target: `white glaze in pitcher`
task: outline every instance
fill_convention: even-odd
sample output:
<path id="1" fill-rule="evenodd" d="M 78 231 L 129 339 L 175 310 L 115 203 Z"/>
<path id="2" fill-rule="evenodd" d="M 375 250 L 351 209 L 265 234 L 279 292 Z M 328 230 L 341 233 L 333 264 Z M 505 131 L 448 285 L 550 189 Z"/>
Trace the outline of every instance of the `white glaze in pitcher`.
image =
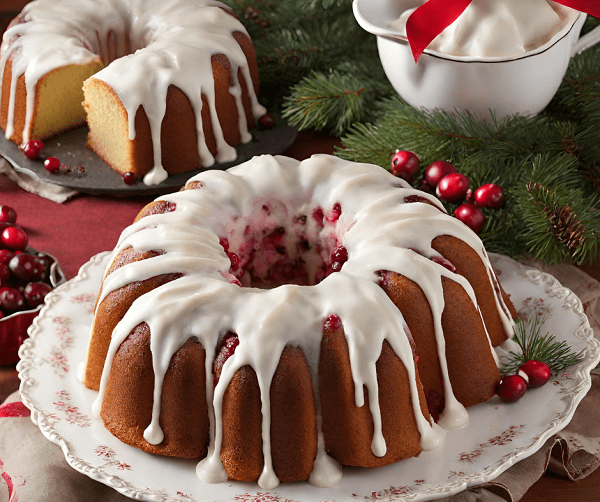
<path id="1" fill-rule="evenodd" d="M 390 22 L 398 19 L 405 10 L 415 7 L 415 2 L 408 0 L 354 0 L 353 7 L 355 17 L 363 29 L 377 36 L 378 47 L 381 61 L 387 76 L 395 89 L 406 102 L 417 108 L 428 110 L 438 109 L 450 112 L 465 109 L 481 120 L 490 120 L 492 115 L 498 120 L 516 114 L 531 116 L 538 114 L 547 106 L 558 89 L 566 72 L 571 57 L 596 44 L 600 39 L 600 26 L 580 38 L 580 32 L 586 18 L 586 14 L 574 12 L 561 29 L 556 32 L 546 43 L 516 56 L 502 57 L 479 57 L 450 55 L 427 48 L 415 64 L 408 42 L 403 32 L 390 28 Z"/>

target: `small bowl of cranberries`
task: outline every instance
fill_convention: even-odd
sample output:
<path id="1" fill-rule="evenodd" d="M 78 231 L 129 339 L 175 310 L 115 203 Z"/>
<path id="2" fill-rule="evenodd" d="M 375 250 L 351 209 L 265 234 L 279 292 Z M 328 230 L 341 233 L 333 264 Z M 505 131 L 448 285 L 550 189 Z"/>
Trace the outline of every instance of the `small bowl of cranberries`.
<path id="1" fill-rule="evenodd" d="M 23 228 L 16 224 L 16 214 L 10 206 L 0 205 L 0 365 L 15 364 L 18 360 L 18 351 L 20 346 L 27 337 L 27 330 L 43 306 L 47 294 L 66 279 L 56 259 L 49 254 L 40 252 L 28 246 L 28 237 Z"/>

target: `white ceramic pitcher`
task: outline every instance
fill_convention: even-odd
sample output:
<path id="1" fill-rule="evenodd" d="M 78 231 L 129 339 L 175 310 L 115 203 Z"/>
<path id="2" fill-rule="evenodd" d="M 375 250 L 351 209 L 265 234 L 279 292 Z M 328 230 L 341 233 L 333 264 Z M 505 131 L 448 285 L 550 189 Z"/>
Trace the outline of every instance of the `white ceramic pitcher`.
<path id="1" fill-rule="evenodd" d="M 405 35 L 388 28 L 389 22 L 400 17 L 407 7 L 399 0 L 353 0 L 354 15 L 362 28 L 377 36 L 379 54 L 386 75 L 397 92 L 406 102 L 417 108 L 428 110 L 438 109 L 450 112 L 457 110 L 467 110 L 480 120 L 489 120 L 492 114 L 499 120 L 511 115 L 533 116 L 542 111 L 552 99 L 564 78 L 570 58 L 600 41 L 600 26 L 580 38 L 580 32 L 587 16 L 582 13 L 575 13 L 563 28 L 546 43 L 535 49 L 514 57 L 504 58 L 476 58 L 450 55 L 426 49 L 416 64 Z"/>

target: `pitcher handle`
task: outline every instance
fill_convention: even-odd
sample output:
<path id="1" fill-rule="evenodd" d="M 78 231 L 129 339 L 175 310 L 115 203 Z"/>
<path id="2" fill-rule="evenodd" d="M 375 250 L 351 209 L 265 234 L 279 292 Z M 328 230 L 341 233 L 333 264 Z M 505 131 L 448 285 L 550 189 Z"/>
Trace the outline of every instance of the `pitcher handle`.
<path id="1" fill-rule="evenodd" d="M 581 37 L 574 44 L 571 51 L 571 57 L 575 56 L 588 49 L 600 41 L 600 25 L 592 30 Z"/>

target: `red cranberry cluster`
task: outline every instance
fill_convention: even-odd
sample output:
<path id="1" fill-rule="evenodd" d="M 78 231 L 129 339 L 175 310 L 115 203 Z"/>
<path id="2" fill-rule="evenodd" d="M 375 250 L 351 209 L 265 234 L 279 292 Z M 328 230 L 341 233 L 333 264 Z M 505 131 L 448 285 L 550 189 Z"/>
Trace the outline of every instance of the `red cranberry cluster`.
<path id="1" fill-rule="evenodd" d="M 529 360 L 520 366 L 516 374 L 504 377 L 498 385 L 496 392 L 501 399 L 507 402 L 513 402 L 518 400 L 524 395 L 528 388 L 534 388 L 542 386 L 550 379 L 551 373 L 550 367 L 546 363 L 535 360 Z"/>
<path id="2" fill-rule="evenodd" d="M 454 210 L 454 215 L 461 221 L 466 224 L 476 233 L 480 233 L 485 223 L 485 217 L 480 208 L 499 209 L 504 202 L 504 191 L 499 185 L 491 183 L 480 186 L 474 193 L 469 189 L 470 181 L 466 176 L 458 172 L 456 168 L 448 162 L 439 160 L 429 165 L 425 170 L 423 179 L 418 183 L 421 189 L 427 191 L 435 191 L 438 198 L 447 202 L 455 203 L 465 200 Z M 395 175 L 402 178 L 412 184 L 420 168 L 420 161 L 415 153 L 408 151 L 397 151 L 392 158 L 390 172 Z"/>
<path id="3" fill-rule="evenodd" d="M 50 280 L 49 276 L 50 272 L 51 258 L 43 253 L 27 251 L 28 237 L 25 231 L 20 226 L 16 225 L 17 214 L 10 206 L 0 205 L 0 319 L 17 311 L 33 309 L 43 303 L 45 297 L 51 290 Z"/>
<path id="4" fill-rule="evenodd" d="M 44 147 L 44 143 L 40 140 L 31 140 L 19 147 L 27 158 L 34 160 L 40 158 L 42 151 Z M 52 174 L 58 174 L 63 166 L 58 158 L 54 157 L 48 157 L 44 159 L 44 166 L 46 170 Z"/>

